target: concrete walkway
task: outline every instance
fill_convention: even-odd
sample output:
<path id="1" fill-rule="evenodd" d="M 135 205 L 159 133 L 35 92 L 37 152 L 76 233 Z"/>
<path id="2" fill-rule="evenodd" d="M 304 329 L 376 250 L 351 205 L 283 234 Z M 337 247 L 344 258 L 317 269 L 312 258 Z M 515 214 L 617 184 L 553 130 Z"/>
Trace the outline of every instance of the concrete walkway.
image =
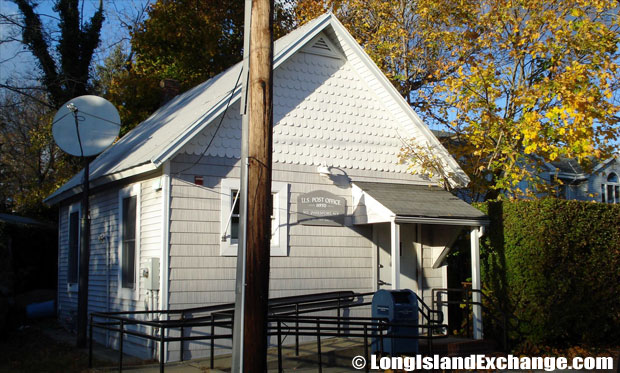
<path id="1" fill-rule="evenodd" d="M 327 373 L 335 373 L 356 371 L 351 364 L 353 357 L 364 354 L 363 345 L 359 341 L 342 338 L 334 338 L 326 340 L 321 342 L 322 370 Z M 300 344 L 300 351 L 299 356 L 295 356 L 295 346 L 286 346 L 282 348 L 283 360 L 283 367 L 284 371 L 307 372 L 318 372 L 318 355 L 316 342 Z M 169 363 L 165 365 L 165 372 L 230 372 L 231 355 L 216 356 L 214 363 L 214 370 L 210 369 L 210 359 L 196 359 L 185 362 Z M 268 372 L 278 372 L 277 348 L 269 348 L 268 353 Z M 131 367 L 127 366 L 122 370 L 144 373 L 154 373 L 159 372 L 159 363 L 147 366 Z"/>

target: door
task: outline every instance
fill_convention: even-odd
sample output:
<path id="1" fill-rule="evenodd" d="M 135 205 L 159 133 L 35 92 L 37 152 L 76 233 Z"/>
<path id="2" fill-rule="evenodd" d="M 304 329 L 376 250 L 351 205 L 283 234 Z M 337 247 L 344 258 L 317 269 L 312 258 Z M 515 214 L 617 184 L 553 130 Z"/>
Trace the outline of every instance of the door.
<path id="1" fill-rule="evenodd" d="M 400 275 L 400 286 L 404 289 L 410 289 L 416 292 L 418 288 L 417 283 L 417 273 L 418 263 L 416 257 L 415 242 L 416 228 L 416 224 L 402 224 L 400 228 L 401 239 L 399 251 L 401 272 Z M 373 238 L 376 249 L 376 267 L 377 289 L 392 289 L 392 284 L 391 275 L 392 271 L 391 260 L 391 231 L 389 223 L 380 223 L 378 224 L 373 224 Z"/>
<path id="2" fill-rule="evenodd" d="M 373 236 L 375 243 L 377 252 L 376 256 L 377 260 L 376 264 L 377 276 L 377 289 L 392 289 L 391 278 L 391 266 L 390 243 L 390 223 L 380 223 L 378 224 L 373 224 Z"/>
<path id="3" fill-rule="evenodd" d="M 417 280 L 417 276 L 419 265 L 416 255 L 416 245 L 415 247 L 417 227 L 416 224 L 401 224 L 400 229 L 401 242 L 400 243 L 401 248 L 400 251 L 401 258 L 400 263 L 400 268 L 401 272 L 400 277 L 400 286 L 404 289 L 409 289 L 417 293 L 418 289 Z"/>

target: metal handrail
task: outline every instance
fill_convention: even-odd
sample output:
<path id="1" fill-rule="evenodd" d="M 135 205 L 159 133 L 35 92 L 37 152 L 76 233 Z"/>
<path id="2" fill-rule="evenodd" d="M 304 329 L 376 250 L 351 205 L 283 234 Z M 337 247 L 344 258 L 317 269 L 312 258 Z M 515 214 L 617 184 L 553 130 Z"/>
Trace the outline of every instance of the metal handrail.
<path id="1" fill-rule="evenodd" d="M 492 302 L 492 298 L 479 289 L 464 288 L 438 288 L 432 289 L 433 306 L 437 305 L 438 308 L 445 304 L 453 304 L 469 306 L 472 305 L 477 305 L 481 307 L 483 311 L 488 310 L 482 301 L 478 302 L 474 302 L 472 299 L 472 293 L 479 293 L 482 299 Z M 498 308 L 501 314 L 501 320 L 492 313 L 486 313 L 485 317 L 489 317 L 501 325 L 502 339 L 502 345 L 504 352 L 509 350 L 508 332 L 509 324 L 508 320 L 512 315 L 508 314 L 504 311 Z M 441 298 L 442 294 L 449 296 L 449 293 L 461 293 L 461 300 L 444 300 Z M 469 324 L 469 316 L 468 314 L 466 327 L 468 335 L 470 337 Z"/>
<path id="2" fill-rule="evenodd" d="M 374 333 L 378 332 L 382 342 L 383 331 L 393 326 L 407 326 L 428 329 L 427 335 L 419 335 L 414 338 L 429 340 L 428 348 L 432 350 L 432 339 L 445 337 L 432 335 L 435 327 L 446 327 L 429 317 L 432 311 L 422 300 L 417 298 L 425 311 L 421 311 L 427 324 L 390 323 L 381 318 L 343 317 L 340 310 L 370 305 L 371 303 L 363 299 L 375 293 L 355 293 L 351 291 L 319 293 L 304 296 L 276 298 L 269 301 L 268 335 L 277 336 L 280 344 L 283 333 L 282 326 L 288 322 L 295 323 L 295 328 L 286 326 L 288 330 L 284 335 L 296 335 L 296 354 L 299 354 L 299 336 L 317 336 L 320 370 L 320 338 L 325 336 L 352 337 L 364 338 L 367 343 L 369 330 Z M 160 372 L 164 372 L 164 363 L 165 343 L 181 342 L 180 353 L 184 354 L 184 341 L 211 340 L 211 365 L 213 369 L 215 340 L 232 338 L 232 333 L 217 334 L 215 328 L 232 329 L 234 309 L 233 303 L 219 305 L 167 311 L 147 311 L 111 312 L 107 313 L 95 312 L 90 314 L 90 334 L 89 367 L 92 366 L 93 327 L 118 332 L 120 336 L 119 351 L 119 371 L 122 371 L 123 335 L 130 335 L 160 342 Z M 171 337 L 166 335 L 166 330 L 173 329 L 183 330 L 190 327 L 211 327 L 210 335 L 189 336 Z M 152 314 L 178 315 L 179 319 L 138 320 L 129 316 Z M 127 329 L 129 325 L 149 326 L 153 334 Z M 310 313 L 322 312 L 337 309 L 337 316 L 309 316 Z M 210 313 L 206 315 L 188 317 L 186 315 L 195 313 Z M 312 322 L 316 327 L 303 326 Z M 413 336 L 401 336 L 396 338 L 413 338 Z M 103 322 L 96 318 L 107 320 Z"/>

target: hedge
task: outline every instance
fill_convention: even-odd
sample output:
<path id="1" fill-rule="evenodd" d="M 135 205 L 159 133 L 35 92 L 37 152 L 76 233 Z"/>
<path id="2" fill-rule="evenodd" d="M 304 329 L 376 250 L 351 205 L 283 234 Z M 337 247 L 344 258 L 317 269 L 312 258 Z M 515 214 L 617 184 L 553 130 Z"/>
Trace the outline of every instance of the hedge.
<path id="1" fill-rule="evenodd" d="M 582 344 L 593 346 L 611 345 L 620 341 L 620 205 L 550 199 L 531 201 L 495 202 L 475 205 L 490 216 L 491 222 L 486 236 L 481 243 L 481 268 L 484 286 L 499 306 L 493 311 L 498 315 L 504 312 L 513 316 L 511 337 L 519 342 L 527 342 L 537 345 L 564 347 Z"/>

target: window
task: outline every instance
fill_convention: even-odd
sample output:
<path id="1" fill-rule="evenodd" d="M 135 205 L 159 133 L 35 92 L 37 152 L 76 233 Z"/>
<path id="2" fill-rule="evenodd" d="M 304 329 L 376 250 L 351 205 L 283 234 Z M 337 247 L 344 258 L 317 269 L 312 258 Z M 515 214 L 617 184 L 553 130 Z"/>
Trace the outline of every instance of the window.
<path id="1" fill-rule="evenodd" d="M 77 291 L 78 287 L 79 263 L 80 233 L 80 204 L 74 204 L 69 207 L 68 216 L 68 251 L 67 274 L 68 289 L 71 291 Z"/>
<path id="2" fill-rule="evenodd" d="M 139 253 L 139 192 L 140 184 L 135 185 L 121 190 L 119 197 L 119 216 L 120 220 L 119 230 L 119 276 L 118 280 L 121 296 L 136 299 L 138 293 Z"/>
<path id="3" fill-rule="evenodd" d="M 220 247 L 221 255 L 229 256 L 233 256 L 237 255 L 237 247 L 239 235 L 239 208 L 240 202 L 237 197 L 239 188 L 239 179 L 223 179 L 221 185 L 221 234 L 222 238 Z M 288 253 L 287 241 L 288 231 L 288 183 L 272 182 L 272 195 L 271 202 L 272 206 L 271 223 L 271 256 L 286 256 Z"/>
<path id="4" fill-rule="evenodd" d="M 612 172 L 608 175 L 607 179 L 607 183 L 603 183 L 601 186 L 601 199 L 603 203 L 620 203 L 620 184 L 619 179 L 617 174 Z"/>
<path id="5" fill-rule="evenodd" d="M 230 222 L 228 223 L 230 227 L 229 233 L 230 233 L 231 242 L 236 243 L 239 237 L 239 214 L 240 204 L 238 190 L 233 189 L 231 192 L 231 207 L 232 211 L 230 217 Z M 277 193 L 272 193 L 270 202 L 271 208 L 270 220 L 271 234 L 271 246 L 279 244 L 279 238 L 277 235 L 278 231 L 277 210 L 278 210 L 277 197 Z"/>

